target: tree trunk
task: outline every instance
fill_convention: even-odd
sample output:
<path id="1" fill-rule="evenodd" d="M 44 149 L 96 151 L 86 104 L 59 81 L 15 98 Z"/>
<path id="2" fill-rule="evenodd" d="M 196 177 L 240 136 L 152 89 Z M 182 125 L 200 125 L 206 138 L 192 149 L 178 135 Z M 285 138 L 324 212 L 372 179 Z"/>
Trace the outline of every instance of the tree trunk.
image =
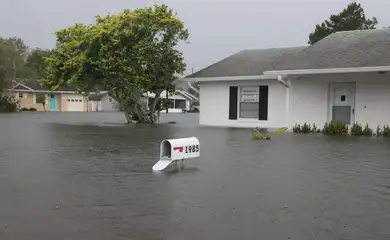
<path id="1" fill-rule="evenodd" d="M 45 112 L 47 112 L 46 107 L 45 109 L 45 104 L 42 104 Z"/>

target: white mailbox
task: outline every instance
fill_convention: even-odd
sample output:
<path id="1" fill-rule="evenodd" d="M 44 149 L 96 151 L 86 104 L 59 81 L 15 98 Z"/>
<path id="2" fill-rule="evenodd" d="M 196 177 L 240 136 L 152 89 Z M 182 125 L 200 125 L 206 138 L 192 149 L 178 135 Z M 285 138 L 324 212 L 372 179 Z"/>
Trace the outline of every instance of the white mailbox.
<path id="1" fill-rule="evenodd" d="M 158 171 L 164 170 L 166 168 L 174 161 L 187 159 L 190 158 L 195 158 L 200 156 L 200 147 L 199 140 L 195 137 L 189 137 L 191 138 L 170 139 L 162 141 L 160 147 L 160 160 L 153 166 L 153 170 Z"/>

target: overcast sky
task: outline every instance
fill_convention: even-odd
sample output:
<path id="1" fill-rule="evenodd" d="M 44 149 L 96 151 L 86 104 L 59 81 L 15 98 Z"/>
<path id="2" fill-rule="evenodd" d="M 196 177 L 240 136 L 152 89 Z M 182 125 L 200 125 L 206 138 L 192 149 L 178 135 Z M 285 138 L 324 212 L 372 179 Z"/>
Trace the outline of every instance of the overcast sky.
<path id="1" fill-rule="evenodd" d="M 0 37 L 18 36 L 23 38 L 30 47 L 51 48 L 55 46 L 55 38 L 54 31 L 78 23 L 93 23 L 95 15 L 104 15 L 108 13 L 117 13 L 126 8 L 133 9 L 154 3 L 166 3 L 177 12 L 181 20 L 183 20 L 191 35 L 189 44 L 180 47 L 184 54 L 188 67 L 187 73 L 190 73 L 192 68 L 196 71 L 209 65 L 240 50 L 279 47 L 298 46 L 307 44 L 308 35 L 314 28 L 316 24 L 328 18 L 330 14 L 339 12 L 351 1 L 345 0 L 308 0 L 304 1 L 290 0 L 254 0 L 250 1 L 240 0 L 233 1 L 225 0 L 171 0 L 161 1 L 139 0 L 1 0 L 0 9 Z M 376 16 L 380 26 L 390 26 L 390 0 L 360 0 L 368 17 Z"/>

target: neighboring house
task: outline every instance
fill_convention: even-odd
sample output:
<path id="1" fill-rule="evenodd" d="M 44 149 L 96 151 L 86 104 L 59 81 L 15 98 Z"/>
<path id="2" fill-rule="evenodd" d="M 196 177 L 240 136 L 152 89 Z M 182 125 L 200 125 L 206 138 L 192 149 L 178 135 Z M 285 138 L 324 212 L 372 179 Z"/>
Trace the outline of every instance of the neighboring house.
<path id="1" fill-rule="evenodd" d="M 120 109 L 119 103 L 113 98 L 110 95 L 109 97 L 108 91 L 104 91 L 99 94 L 99 100 L 95 101 L 91 100 L 91 111 L 98 112 L 102 112 L 100 111 L 106 112 L 119 111 Z"/>
<path id="2" fill-rule="evenodd" d="M 8 90 L 8 94 L 15 97 L 16 99 L 20 101 L 20 108 L 34 108 L 40 111 L 44 111 L 43 105 L 37 102 L 37 98 L 41 95 L 45 96 L 46 102 L 45 106 L 47 111 L 75 111 L 79 112 L 88 111 L 88 102 L 86 97 L 81 94 L 76 93 L 75 87 L 71 86 L 61 88 L 57 91 L 52 92 L 50 89 L 40 84 L 38 80 L 32 79 L 28 79 L 30 80 L 15 81 L 13 87 Z"/>
<path id="3" fill-rule="evenodd" d="M 168 100 L 166 100 L 166 93 L 167 92 L 163 91 L 160 96 L 162 100 L 164 107 L 167 101 L 168 103 L 168 113 L 178 112 L 182 112 L 182 110 L 190 110 L 191 100 L 191 95 L 189 95 L 185 92 L 181 91 L 177 91 L 176 94 L 168 94 Z M 120 109 L 119 103 L 115 99 L 110 96 L 107 91 L 99 93 L 98 98 L 100 100 L 94 101 L 95 96 L 91 98 L 91 105 L 92 103 L 91 111 L 119 111 Z M 154 98 L 156 94 L 152 93 L 147 93 L 142 100 L 145 104 L 149 104 L 149 98 Z M 165 110 L 161 111 L 165 113 Z"/>
<path id="4" fill-rule="evenodd" d="M 390 124 L 390 29 L 377 29 L 340 32 L 331 35 L 311 46 L 302 47 L 243 51 L 233 55 L 185 78 L 184 81 L 196 81 L 200 84 L 201 106 L 200 125 L 239 127 L 261 127 L 270 128 L 287 127 L 291 130 L 296 123 L 302 124 L 306 122 L 321 127 L 326 123 L 332 121 L 341 121 L 348 124 L 356 122 L 363 124 L 368 123 L 370 127 L 375 129 L 379 125 Z"/>
<path id="5" fill-rule="evenodd" d="M 187 93 L 183 91 L 178 90 L 173 93 L 169 93 L 167 99 L 166 92 L 167 91 L 163 91 L 160 95 L 160 97 L 162 100 L 163 107 L 167 105 L 168 105 L 168 113 L 180 113 L 184 110 L 189 111 L 191 106 L 191 98 Z M 154 93 L 147 93 L 146 96 L 148 98 L 152 98 L 156 97 Z M 162 113 L 166 113 L 166 110 L 163 110 Z"/>

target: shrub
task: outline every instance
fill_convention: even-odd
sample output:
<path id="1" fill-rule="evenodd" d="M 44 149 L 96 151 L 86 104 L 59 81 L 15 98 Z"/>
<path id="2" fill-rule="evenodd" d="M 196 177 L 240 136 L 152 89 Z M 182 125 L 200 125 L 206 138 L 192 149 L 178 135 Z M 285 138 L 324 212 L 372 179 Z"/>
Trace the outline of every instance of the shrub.
<path id="1" fill-rule="evenodd" d="M 1 89 L 0 90 L 0 112 L 16 112 L 20 107 L 20 101 L 16 99 L 16 98 L 12 96 L 8 96 L 4 94 L 3 93 Z"/>
<path id="2" fill-rule="evenodd" d="M 37 109 L 32 107 L 28 110 L 31 111 L 37 111 Z"/>
<path id="3" fill-rule="evenodd" d="M 310 124 L 304 123 L 301 130 L 302 130 L 302 133 L 311 133 L 311 128 Z"/>
<path id="4" fill-rule="evenodd" d="M 330 124 L 326 123 L 323 128 L 322 133 L 328 135 L 344 135 L 348 134 L 348 127 L 347 125 L 340 122 L 331 122 Z"/>
<path id="5" fill-rule="evenodd" d="M 22 106 L 21 111 L 30 111 L 30 109 L 25 107 L 23 107 Z"/>
<path id="6" fill-rule="evenodd" d="M 366 136 L 372 136 L 373 134 L 373 130 L 370 128 L 369 127 L 367 122 L 363 130 L 363 135 Z"/>
<path id="7" fill-rule="evenodd" d="M 354 136 L 362 136 L 363 134 L 363 128 L 360 124 L 356 123 L 354 123 L 351 128 L 351 135 Z"/>
<path id="8" fill-rule="evenodd" d="M 297 124 L 293 127 L 293 132 L 298 133 L 304 133 L 308 134 L 309 133 L 319 133 L 322 131 L 316 126 L 315 122 L 312 127 L 310 124 L 304 123 L 303 125 Z"/>
<path id="9" fill-rule="evenodd" d="M 390 137 L 390 129 L 389 125 L 384 125 L 381 136 L 386 137 Z"/>
<path id="10" fill-rule="evenodd" d="M 302 130 L 300 124 L 295 124 L 295 126 L 293 128 L 293 132 L 298 133 L 302 132 Z"/>

